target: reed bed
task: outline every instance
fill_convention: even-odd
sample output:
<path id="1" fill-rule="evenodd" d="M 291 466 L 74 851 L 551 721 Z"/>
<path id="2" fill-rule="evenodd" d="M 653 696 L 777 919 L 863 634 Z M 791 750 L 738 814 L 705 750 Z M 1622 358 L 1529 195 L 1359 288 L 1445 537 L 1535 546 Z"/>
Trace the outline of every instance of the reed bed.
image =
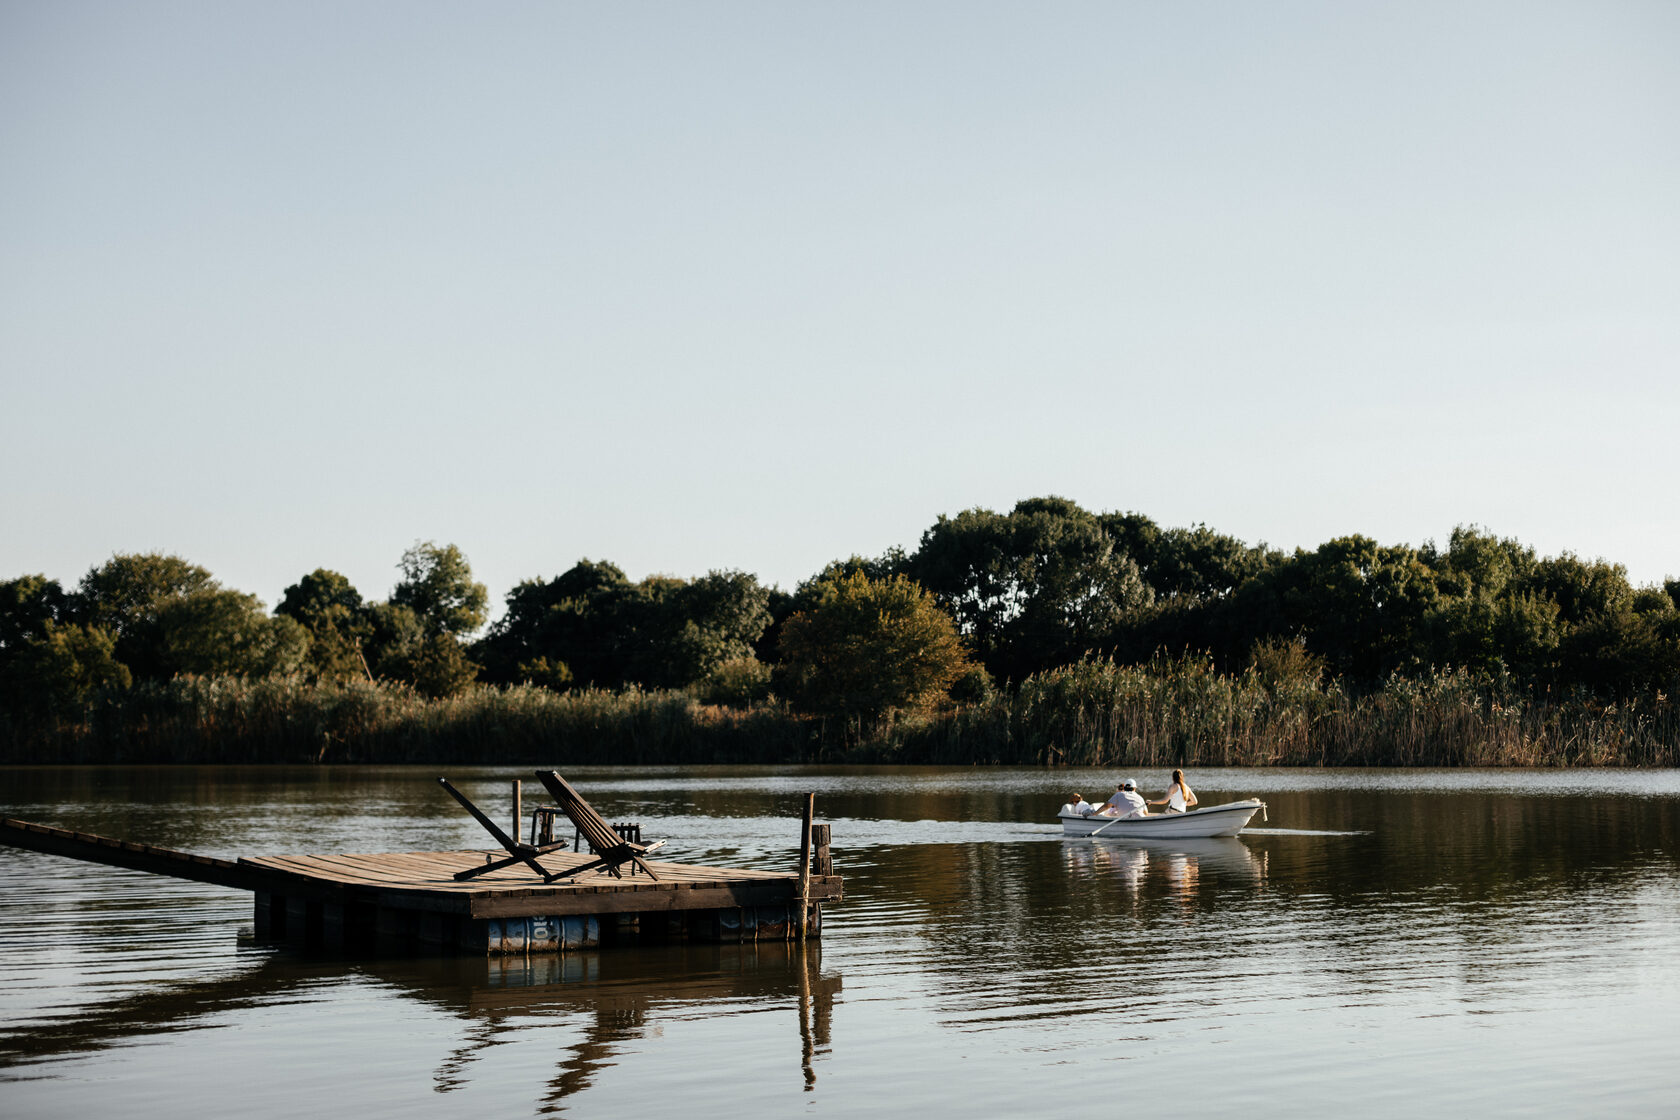
<path id="1" fill-rule="evenodd" d="M 182 677 L 108 695 L 78 712 L 46 720 L 0 715 L 0 760 L 19 763 L 383 763 L 580 764 L 879 762 L 1101 766 L 1680 766 L 1680 708 L 1662 694 L 1610 705 L 1587 697 L 1531 697 L 1456 670 L 1390 680 L 1378 691 L 1358 693 L 1310 675 L 1220 674 L 1207 659 L 1191 657 L 1130 665 L 1095 659 L 1054 669 L 971 706 L 862 724 L 804 718 L 775 700 L 742 709 L 704 704 L 683 691 L 551 691 L 537 686 L 479 687 L 449 699 L 430 700 L 404 686 L 389 684 L 308 685 L 296 680 Z"/>
<path id="2" fill-rule="evenodd" d="M 1324 685 L 1313 679 L 1268 680 L 1252 670 L 1239 675 L 1220 674 L 1206 659 L 1187 658 L 1131 666 L 1091 660 L 1034 676 L 1010 696 L 903 729 L 893 753 L 907 761 L 1109 766 L 1630 766 L 1680 766 L 1680 709 L 1663 694 L 1610 705 L 1585 696 L 1560 699 L 1517 696 L 1499 682 L 1479 681 L 1463 671 L 1448 670 L 1414 678 L 1392 678 L 1375 692 L 1353 693 L 1335 679 Z"/>
<path id="3" fill-rule="evenodd" d="M 536 686 L 480 687 L 448 699 L 429 699 L 401 684 L 312 685 L 280 678 L 183 677 L 141 686 L 91 705 L 76 718 L 23 722 L 0 718 L 0 756 L 12 762 L 113 763 L 260 763 L 283 762 L 362 763 L 658 763 L 712 761 L 769 762 L 797 756 L 803 725 L 774 710 L 706 707 L 683 692 L 583 690 L 558 693 Z"/>

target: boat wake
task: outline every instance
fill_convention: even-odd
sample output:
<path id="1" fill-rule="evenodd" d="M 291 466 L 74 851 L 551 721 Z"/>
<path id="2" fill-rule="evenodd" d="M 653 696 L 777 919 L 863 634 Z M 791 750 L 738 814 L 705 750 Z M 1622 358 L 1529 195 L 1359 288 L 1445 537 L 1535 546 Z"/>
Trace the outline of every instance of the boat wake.
<path id="1" fill-rule="evenodd" d="M 1244 836 L 1276 836 L 1289 835 L 1312 836 L 1348 836 L 1369 835 L 1371 830 L 1319 830 L 1276 828 L 1245 828 L 1238 834 Z"/>

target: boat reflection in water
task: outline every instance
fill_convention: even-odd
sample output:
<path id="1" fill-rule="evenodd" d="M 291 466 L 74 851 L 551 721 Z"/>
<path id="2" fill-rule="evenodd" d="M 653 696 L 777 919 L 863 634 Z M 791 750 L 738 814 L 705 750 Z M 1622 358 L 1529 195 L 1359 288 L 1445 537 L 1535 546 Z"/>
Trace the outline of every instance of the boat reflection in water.
<path id="1" fill-rule="evenodd" d="M 1135 896 L 1146 883 L 1159 879 L 1171 894 L 1187 899 L 1195 895 L 1204 876 L 1215 877 L 1228 884 L 1258 886 L 1266 880 L 1266 852 L 1256 852 L 1238 838 L 1215 838 L 1148 841 L 1135 839 L 1069 838 L 1063 840 L 1064 866 L 1115 880 L 1125 892 Z"/>

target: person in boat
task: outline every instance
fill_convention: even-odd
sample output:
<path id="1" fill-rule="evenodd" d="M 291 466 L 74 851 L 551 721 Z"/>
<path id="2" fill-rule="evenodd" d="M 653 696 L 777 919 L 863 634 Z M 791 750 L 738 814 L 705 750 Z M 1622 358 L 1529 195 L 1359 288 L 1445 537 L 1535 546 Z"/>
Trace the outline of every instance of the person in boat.
<path id="1" fill-rule="evenodd" d="M 1088 817 L 1097 811 L 1095 807 L 1084 799 L 1081 793 L 1075 791 L 1070 798 L 1068 811 L 1076 815 Z"/>
<path id="2" fill-rule="evenodd" d="M 1145 800 L 1136 790 L 1136 782 L 1128 778 L 1120 782 L 1115 793 L 1101 809 L 1103 815 L 1123 818 L 1141 817 L 1150 815 Z"/>
<path id="3" fill-rule="evenodd" d="M 1166 805 L 1165 813 L 1182 813 L 1197 805 L 1197 798 L 1186 782 L 1181 769 L 1174 769 L 1172 776 L 1172 783 L 1161 799 L 1149 801 L 1148 805 Z"/>

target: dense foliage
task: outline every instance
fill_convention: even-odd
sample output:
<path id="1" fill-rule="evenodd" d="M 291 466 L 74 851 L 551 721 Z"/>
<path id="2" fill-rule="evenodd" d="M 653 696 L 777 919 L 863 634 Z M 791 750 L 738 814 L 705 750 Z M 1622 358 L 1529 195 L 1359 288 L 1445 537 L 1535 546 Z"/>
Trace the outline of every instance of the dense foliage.
<path id="1" fill-rule="evenodd" d="M 487 666 L 487 679 L 495 683 L 535 683 L 558 687 L 683 687 L 705 679 L 725 664 L 754 658 L 754 643 L 770 624 L 769 591 L 745 572 L 715 571 L 691 581 L 657 575 L 633 584 L 615 564 L 585 560 L 552 580 L 525 580 L 507 596 L 505 613 L 478 648 Z"/>
<path id="2" fill-rule="evenodd" d="M 783 679 L 790 699 L 805 711 L 852 720 L 856 726 L 891 712 L 925 712 L 935 707 L 969 664 L 953 621 L 924 589 L 902 576 L 876 580 L 857 572 L 818 580 L 807 597 L 810 604 L 788 618 L 782 627 Z"/>
<path id="3" fill-rule="evenodd" d="M 1521 733 L 1544 736 L 1572 719 L 1641 712 L 1629 742 L 1672 733 L 1672 698 L 1680 695 L 1680 581 L 1634 588 L 1621 565 L 1564 554 L 1553 558 L 1475 527 L 1459 527 L 1444 546 L 1386 545 L 1356 534 L 1290 553 L 1245 543 L 1202 526 L 1164 528 L 1138 513 L 1092 513 L 1063 498 L 1023 500 L 1006 514 L 976 508 L 936 520 L 912 551 L 835 561 L 789 595 L 737 570 L 632 581 L 612 562 L 581 560 L 558 576 L 520 582 L 487 632 L 489 596 L 456 546 L 418 543 L 402 556 L 390 598 L 369 601 L 340 573 L 317 568 L 286 588 L 274 613 L 185 559 L 161 554 L 115 555 L 68 588 L 41 574 L 0 581 L 0 725 L 17 755 L 65 735 L 85 744 L 93 728 L 157 726 L 156 700 L 191 681 L 277 682 L 270 699 L 346 695 L 409 696 L 416 705 L 510 689 L 522 696 L 588 696 L 598 712 L 606 695 L 682 695 L 701 708 L 742 710 L 795 756 L 810 749 L 905 750 L 943 757 L 1055 758 L 1149 736 L 1111 719 L 1081 724 L 1093 701 L 1070 680 L 1216 681 L 1233 695 L 1265 696 L 1280 720 L 1238 721 L 1277 737 L 1286 723 L 1327 736 L 1326 721 L 1420 706 L 1448 680 L 1460 708 L 1505 713 L 1488 727 L 1512 728 L 1510 712 L 1553 713 Z M 1179 738 L 1202 750 L 1187 709 L 1179 708 Z M 1602 756 L 1560 747 L 1553 757 Z M 1278 707 L 1277 682 L 1295 698 Z"/>

